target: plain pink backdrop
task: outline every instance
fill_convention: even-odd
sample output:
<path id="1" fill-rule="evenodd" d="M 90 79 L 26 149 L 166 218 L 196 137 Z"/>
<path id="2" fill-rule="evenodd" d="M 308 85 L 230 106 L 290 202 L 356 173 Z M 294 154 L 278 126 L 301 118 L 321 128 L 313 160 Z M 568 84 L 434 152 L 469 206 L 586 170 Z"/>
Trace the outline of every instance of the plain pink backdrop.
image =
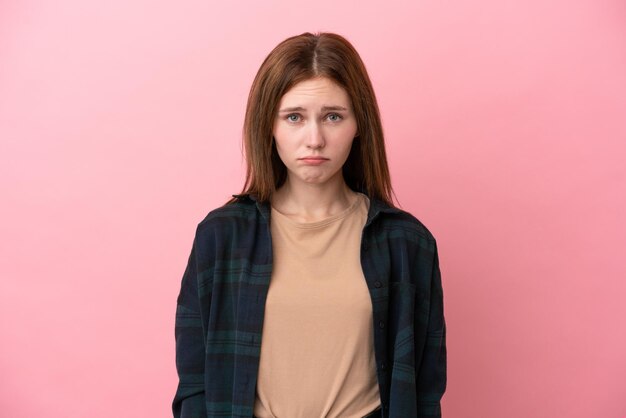
<path id="1" fill-rule="evenodd" d="M 402 207 L 423 221 L 439 241 L 448 329 L 449 383 L 443 402 L 444 416 L 465 418 L 622 417 L 626 415 L 626 262 L 626 5 L 621 0 L 555 0 L 267 2 L 116 0 L 106 2 L 0 1 L 0 276 L 0 412 L 6 417 L 168 417 L 175 388 L 174 327 L 175 301 L 196 226 L 206 213 L 240 190 L 243 178 L 240 138 L 247 93 L 257 69 L 268 52 L 284 38 L 307 31 L 335 31 L 347 37 L 361 54 L 372 78 L 382 112 L 393 183 Z"/>

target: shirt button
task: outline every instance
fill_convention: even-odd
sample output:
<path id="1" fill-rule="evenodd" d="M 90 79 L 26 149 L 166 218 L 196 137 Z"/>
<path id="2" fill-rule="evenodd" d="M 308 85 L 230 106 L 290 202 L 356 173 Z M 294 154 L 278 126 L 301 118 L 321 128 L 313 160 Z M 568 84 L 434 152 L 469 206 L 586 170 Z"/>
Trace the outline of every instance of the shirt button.
<path id="1" fill-rule="evenodd" d="M 383 284 L 379 281 L 375 281 L 374 284 L 374 285 L 376 288 L 380 288 L 382 285 Z"/>
<path id="2" fill-rule="evenodd" d="M 386 367 L 385 363 L 381 363 L 380 365 L 380 369 L 383 370 L 387 369 L 386 368 Z"/>
<path id="3" fill-rule="evenodd" d="M 380 322 L 379 320 L 379 326 L 380 328 L 384 328 L 385 326 L 385 322 L 381 320 Z"/>

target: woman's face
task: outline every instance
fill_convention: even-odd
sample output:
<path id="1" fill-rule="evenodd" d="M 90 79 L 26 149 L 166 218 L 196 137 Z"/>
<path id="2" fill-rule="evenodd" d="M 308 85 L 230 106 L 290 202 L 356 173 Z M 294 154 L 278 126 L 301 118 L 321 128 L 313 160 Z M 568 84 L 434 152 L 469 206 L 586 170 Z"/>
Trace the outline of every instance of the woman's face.
<path id="1" fill-rule="evenodd" d="M 284 94 L 279 103 L 277 116 L 273 125 L 273 132 L 278 153 L 287 170 L 290 183 L 324 184 L 342 175 L 341 169 L 349 154 L 353 140 L 357 133 L 357 125 L 349 96 L 343 88 L 327 78 L 322 77 L 301 81 Z"/>

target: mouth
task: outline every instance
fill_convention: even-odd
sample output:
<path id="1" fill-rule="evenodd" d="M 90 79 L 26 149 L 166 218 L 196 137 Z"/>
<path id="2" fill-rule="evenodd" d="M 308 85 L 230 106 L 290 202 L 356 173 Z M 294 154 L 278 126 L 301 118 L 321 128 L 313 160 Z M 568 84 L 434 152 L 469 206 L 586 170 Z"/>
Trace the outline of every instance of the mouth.
<path id="1" fill-rule="evenodd" d="M 322 157 L 305 157 L 298 160 L 300 160 L 302 164 L 310 166 L 316 166 L 321 165 L 330 159 Z"/>
<path id="2" fill-rule="evenodd" d="M 300 160 L 311 161 L 323 161 L 328 160 L 328 158 L 320 157 L 302 157 L 304 158 L 300 158 Z"/>

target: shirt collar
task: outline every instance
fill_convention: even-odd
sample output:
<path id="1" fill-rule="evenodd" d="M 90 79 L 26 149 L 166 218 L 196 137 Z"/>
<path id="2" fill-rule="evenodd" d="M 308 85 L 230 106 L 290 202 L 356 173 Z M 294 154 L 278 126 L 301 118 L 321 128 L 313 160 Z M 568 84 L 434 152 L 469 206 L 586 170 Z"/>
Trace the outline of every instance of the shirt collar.
<path id="1" fill-rule="evenodd" d="M 391 213 L 397 213 L 401 212 L 401 209 L 390 206 L 383 201 L 376 198 L 373 198 L 365 193 L 371 201 L 365 226 L 369 225 L 378 214 L 382 212 Z M 239 199 L 247 198 L 255 202 L 256 206 L 264 218 L 269 221 L 271 208 L 269 202 L 262 202 L 258 201 L 258 196 L 255 194 L 233 194 L 232 196 Z"/>

